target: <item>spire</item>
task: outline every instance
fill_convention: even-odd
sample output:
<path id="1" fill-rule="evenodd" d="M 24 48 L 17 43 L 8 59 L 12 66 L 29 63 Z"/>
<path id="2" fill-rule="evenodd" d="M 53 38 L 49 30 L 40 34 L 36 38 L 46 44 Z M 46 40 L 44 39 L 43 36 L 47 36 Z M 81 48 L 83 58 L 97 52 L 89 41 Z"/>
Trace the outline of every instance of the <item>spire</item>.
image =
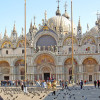
<path id="1" fill-rule="evenodd" d="M 89 31 L 89 25 L 87 23 L 87 31 Z"/>
<path id="2" fill-rule="evenodd" d="M 65 8 L 65 13 L 62 15 L 65 17 L 68 19 L 69 19 L 69 16 L 67 12 L 67 3 L 66 1 L 64 6 Z"/>
<path id="3" fill-rule="evenodd" d="M 33 29 L 37 29 L 36 24 L 35 26 L 35 21 L 36 17 L 34 15 L 34 22 Z"/>
<path id="4" fill-rule="evenodd" d="M 97 20 L 100 19 L 100 14 L 98 10 L 97 11 L 97 15 L 96 13 L 97 17 Z"/>
<path id="5" fill-rule="evenodd" d="M 34 24 L 35 26 L 35 21 L 36 17 L 34 15 Z"/>
<path id="6" fill-rule="evenodd" d="M 60 0 L 57 0 L 58 4 L 57 11 L 56 10 L 56 15 L 60 16 L 61 14 L 59 8 L 59 4 Z"/>
<path id="7" fill-rule="evenodd" d="M 42 19 L 42 23 L 44 26 L 44 19 Z"/>
<path id="8" fill-rule="evenodd" d="M 22 37 L 23 35 L 23 26 L 22 28 Z"/>
<path id="9" fill-rule="evenodd" d="M 30 28 L 31 30 L 32 28 L 32 21 L 31 19 Z"/>
<path id="10" fill-rule="evenodd" d="M 44 14 L 45 16 L 45 24 L 47 20 L 47 12 L 46 9 Z"/>
<path id="11" fill-rule="evenodd" d="M 98 28 L 98 32 L 100 35 L 100 14 L 97 10 L 97 20 L 95 24 L 96 24 Z"/>
<path id="12" fill-rule="evenodd" d="M 4 36 L 7 36 L 7 31 L 5 27 L 5 31 Z"/>
<path id="13" fill-rule="evenodd" d="M 14 23 L 13 32 L 16 32 L 15 21 Z"/>
<path id="14" fill-rule="evenodd" d="M 79 18 L 77 30 L 77 33 L 79 36 L 82 32 L 82 28 L 80 22 L 80 15 Z"/>
<path id="15" fill-rule="evenodd" d="M 79 17 L 78 28 L 78 30 L 81 30 L 80 18 L 80 15 Z"/>
<path id="16" fill-rule="evenodd" d="M 80 15 L 79 18 L 78 27 L 81 27 L 80 22 Z"/>

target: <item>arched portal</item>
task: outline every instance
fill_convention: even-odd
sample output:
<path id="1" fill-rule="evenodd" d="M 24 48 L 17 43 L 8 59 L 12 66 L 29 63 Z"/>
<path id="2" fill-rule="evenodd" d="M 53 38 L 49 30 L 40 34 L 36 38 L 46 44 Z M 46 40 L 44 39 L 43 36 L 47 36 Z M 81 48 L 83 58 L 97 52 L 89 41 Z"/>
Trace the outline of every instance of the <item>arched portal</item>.
<path id="1" fill-rule="evenodd" d="M 98 64 L 96 60 L 92 58 L 86 58 L 83 62 L 83 74 L 84 72 L 83 77 L 84 80 L 89 80 L 87 81 L 91 82 L 98 79 L 97 76 L 97 66 Z"/>
<path id="2" fill-rule="evenodd" d="M 15 71 L 14 75 L 15 73 L 15 79 L 17 80 L 22 79 L 20 80 L 24 80 L 25 71 L 24 66 L 25 68 L 25 63 L 23 59 L 19 59 L 21 60 L 17 60 L 15 63 L 15 68 L 14 73 Z"/>
<path id="3" fill-rule="evenodd" d="M 36 69 L 38 74 L 37 75 L 35 74 L 35 80 L 38 80 L 38 79 L 43 80 L 44 79 L 44 80 L 48 80 L 49 78 L 56 78 L 56 73 L 55 73 L 55 61 L 54 58 L 50 54 L 41 54 L 35 59 L 35 63 L 36 63 Z M 35 73 L 36 73 L 36 72 Z"/>
<path id="4" fill-rule="evenodd" d="M 10 66 L 8 62 L 6 61 L 0 61 L 0 79 L 3 80 L 9 80 L 10 78 Z"/>
<path id="5" fill-rule="evenodd" d="M 65 61 L 64 66 L 64 80 L 67 80 L 71 81 L 72 79 L 72 58 L 69 58 Z M 74 69 L 74 79 L 75 83 L 78 77 L 78 72 L 77 74 L 78 70 L 77 61 L 74 59 L 73 65 Z"/>

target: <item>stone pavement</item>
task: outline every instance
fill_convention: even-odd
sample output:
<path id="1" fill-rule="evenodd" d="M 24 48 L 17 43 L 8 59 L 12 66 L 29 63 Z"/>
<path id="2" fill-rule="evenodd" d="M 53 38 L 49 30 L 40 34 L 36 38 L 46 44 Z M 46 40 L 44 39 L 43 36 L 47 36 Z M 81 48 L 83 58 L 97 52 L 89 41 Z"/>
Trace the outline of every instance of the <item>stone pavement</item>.
<path id="1" fill-rule="evenodd" d="M 43 100 L 100 100 L 100 89 L 96 88 L 96 89 L 92 86 L 86 86 L 82 88 L 84 89 L 80 89 L 80 87 L 79 86 L 75 87 L 77 86 L 73 87 L 69 87 L 69 89 L 59 90 L 56 92 L 56 96 L 52 96 L 51 92 L 49 95 L 50 96 L 48 96 Z"/>
<path id="2" fill-rule="evenodd" d="M 75 87 L 70 86 L 69 89 L 62 89 L 58 87 L 56 93 L 56 95 L 54 96 L 52 96 L 52 92 L 50 89 L 49 91 L 41 88 L 30 87 L 28 90 L 30 92 L 26 95 L 25 96 L 22 90 L 21 92 L 21 89 L 19 87 L 15 88 L 16 87 L 11 88 L 11 87 L 8 88 L 0 87 L 0 95 L 3 99 L 4 100 L 100 100 L 100 89 L 96 88 L 93 87 L 95 86 L 84 86 L 83 89 L 79 89 L 81 88 L 78 86 L 73 86 Z M 0 100 L 2 100 L 1 98 Z"/>

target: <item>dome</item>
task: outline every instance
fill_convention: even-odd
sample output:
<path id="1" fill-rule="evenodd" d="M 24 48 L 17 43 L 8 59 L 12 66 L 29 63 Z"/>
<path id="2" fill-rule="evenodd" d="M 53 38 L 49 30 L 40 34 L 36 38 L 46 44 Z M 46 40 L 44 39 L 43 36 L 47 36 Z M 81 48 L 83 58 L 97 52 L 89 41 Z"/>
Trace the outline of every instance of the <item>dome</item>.
<path id="1" fill-rule="evenodd" d="M 66 12 L 61 16 L 67 17 L 65 18 L 69 19 L 69 16 L 67 12 Z"/>
<path id="2" fill-rule="evenodd" d="M 53 28 L 58 27 L 59 28 L 62 24 L 64 34 L 70 32 L 71 32 L 71 21 L 65 17 L 63 16 L 55 16 L 51 18 L 48 20 L 50 26 L 55 27 Z M 77 29 L 75 25 L 73 25 L 74 29 L 73 31 L 75 33 L 73 34 L 77 34 Z"/>
<path id="3" fill-rule="evenodd" d="M 55 14 L 60 16 L 61 14 L 59 8 L 56 12 L 57 13 Z"/>
<path id="4" fill-rule="evenodd" d="M 90 32 L 94 34 L 98 34 L 98 27 L 97 26 L 93 26 L 95 27 L 91 28 Z"/>

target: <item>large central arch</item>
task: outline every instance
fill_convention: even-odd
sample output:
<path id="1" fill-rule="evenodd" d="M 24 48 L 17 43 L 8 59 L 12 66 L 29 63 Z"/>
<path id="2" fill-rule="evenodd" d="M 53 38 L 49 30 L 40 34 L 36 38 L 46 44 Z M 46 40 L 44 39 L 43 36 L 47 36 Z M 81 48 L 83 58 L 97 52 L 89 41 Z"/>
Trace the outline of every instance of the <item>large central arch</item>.
<path id="1" fill-rule="evenodd" d="M 47 80 L 47 78 L 55 78 L 56 77 L 55 68 L 55 61 L 53 57 L 54 56 L 49 55 L 51 54 L 44 53 L 39 55 L 38 55 L 35 60 L 36 67 L 37 75 L 35 73 L 35 80 L 39 79 L 43 80 L 43 79 Z M 47 75 L 47 76 L 46 77 L 46 75 Z"/>

